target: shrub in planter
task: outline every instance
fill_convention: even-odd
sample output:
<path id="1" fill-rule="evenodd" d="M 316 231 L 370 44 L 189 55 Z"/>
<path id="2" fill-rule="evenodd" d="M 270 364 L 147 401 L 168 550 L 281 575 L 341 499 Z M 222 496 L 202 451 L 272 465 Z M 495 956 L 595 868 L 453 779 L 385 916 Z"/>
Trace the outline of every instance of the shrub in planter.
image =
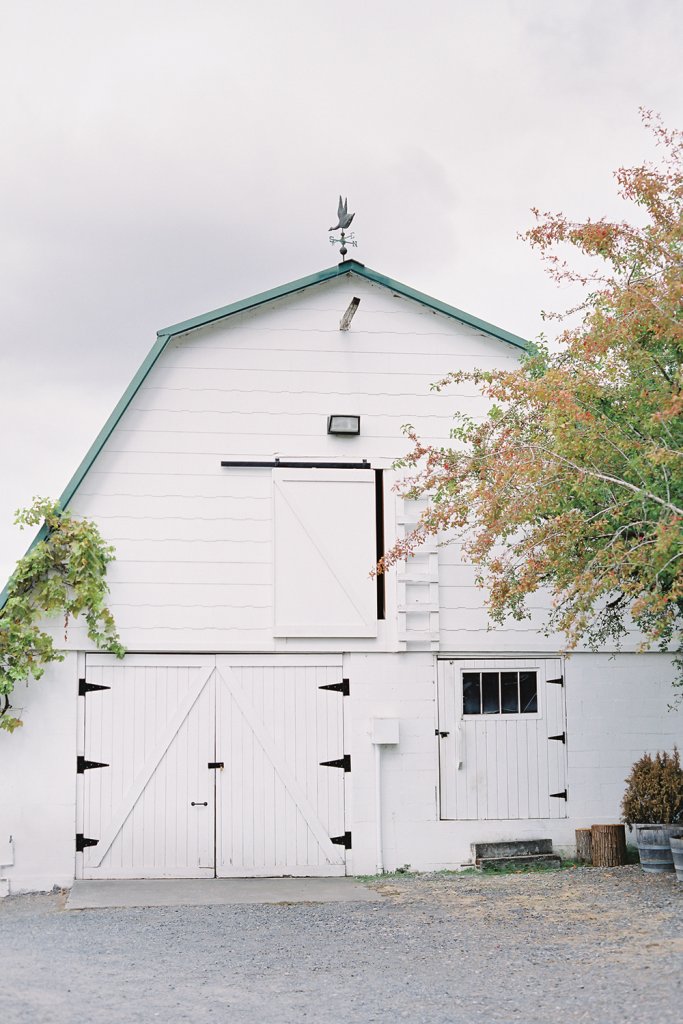
<path id="1" fill-rule="evenodd" d="M 621 804 L 622 820 L 631 828 L 636 823 L 654 824 L 683 822 L 683 770 L 678 749 L 674 747 L 673 753 L 658 752 L 653 756 L 645 754 L 633 765 L 630 775 L 626 780 L 627 788 Z"/>
<path id="2" fill-rule="evenodd" d="M 637 845 L 643 870 L 651 872 L 673 871 L 673 863 L 669 841 L 670 833 L 680 828 L 683 821 L 683 770 L 678 749 L 674 747 L 673 753 L 658 752 L 653 756 L 646 754 L 635 763 L 627 780 L 627 788 L 622 801 L 622 820 L 631 828 L 635 827 Z"/>

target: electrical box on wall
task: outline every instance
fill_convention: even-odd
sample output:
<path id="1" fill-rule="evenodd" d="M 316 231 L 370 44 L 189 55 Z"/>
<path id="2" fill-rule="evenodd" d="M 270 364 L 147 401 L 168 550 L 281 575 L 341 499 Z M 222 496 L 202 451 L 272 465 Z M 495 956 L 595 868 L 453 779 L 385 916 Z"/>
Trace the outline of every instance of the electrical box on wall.
<path id="1" fill-rule="evenodd" d="M 377 718 L 372 720 L 371 725 L 372 744 L 376 745 L 394 745 L 399 743 L 399 720 L 394 718 Z"/>

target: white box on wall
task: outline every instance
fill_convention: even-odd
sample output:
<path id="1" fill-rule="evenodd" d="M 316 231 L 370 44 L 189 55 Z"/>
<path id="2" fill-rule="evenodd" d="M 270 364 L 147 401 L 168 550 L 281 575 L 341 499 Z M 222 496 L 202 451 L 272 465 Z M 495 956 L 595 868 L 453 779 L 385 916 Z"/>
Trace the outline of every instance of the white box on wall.
<path id="1" fill-rule="evenodd" d="M 394 718 L 376 718 L 371 720 L 371 729 L 372 743 L 375 745 L 394 745 L 399 743 L 399 720 Z"/>

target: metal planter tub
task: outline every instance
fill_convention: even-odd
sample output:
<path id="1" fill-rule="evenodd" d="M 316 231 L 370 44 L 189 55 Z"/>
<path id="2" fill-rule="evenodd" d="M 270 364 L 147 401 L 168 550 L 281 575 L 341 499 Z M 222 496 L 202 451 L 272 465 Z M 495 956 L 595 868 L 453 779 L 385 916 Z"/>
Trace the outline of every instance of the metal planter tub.
<path id="1" fill-rule="evenodd" d="M 670 841 L 670 833 L 681 832 L 681 825 L 663 824 L 634 824 L 637 845 L 642 869 L 648 873 L 674 872 L 674 864 Z"/>
<path id="2" fill-rule="evenodd" d="M 678 828 L 670 833 L 669 839 L 676 876 L 679 883 L 683 883 L 683 829 L 679 824 Z"/>

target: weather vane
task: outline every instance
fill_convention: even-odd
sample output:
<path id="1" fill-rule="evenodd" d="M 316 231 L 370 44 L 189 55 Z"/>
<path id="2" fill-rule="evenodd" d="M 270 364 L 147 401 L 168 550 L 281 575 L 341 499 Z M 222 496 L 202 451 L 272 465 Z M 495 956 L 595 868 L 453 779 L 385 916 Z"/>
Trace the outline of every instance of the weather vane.
<path id="1" fill-rule="evenodd" d="M 348 214 L 348 198 L 343 200 L 340 194 L 338 209 L 338 224 L 328 229 L 333 232 L 338 230 L 342 231 L 339 238 L 331 234 L 329 240 L 332 245 L 340 245 L 340 252 L 343 262 L 348 251 L 347 244 L 357 247 L 357 241 L 355 240 L 354 233 L 346 234 L 346 230 L 350 225 L 355 215 L 354 213 Z"/>

